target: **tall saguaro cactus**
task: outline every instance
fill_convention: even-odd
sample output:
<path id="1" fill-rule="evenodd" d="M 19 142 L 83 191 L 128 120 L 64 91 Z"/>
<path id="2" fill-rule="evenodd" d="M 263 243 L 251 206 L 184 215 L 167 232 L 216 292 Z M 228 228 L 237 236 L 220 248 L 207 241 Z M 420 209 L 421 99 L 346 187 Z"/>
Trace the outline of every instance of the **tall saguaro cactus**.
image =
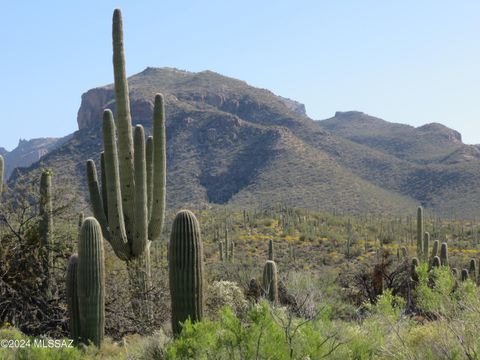
<path id="1" fill-rule="evenodd" d="M 150 242 L 159 239 L 164 224 L 166 184 L 166 150 L 164 97 L 159 93 L 155 97 L 153 116 L 153 138 L 149 137 L 146 142 L 142 125 L 137 125 L 133 137 L 125 64 L 123 41 L 122 19 L 120 10 L 116 9 L 113 16 L 113 61 L 115 84 L 116 120 L 110 110 L 105 110 L 103 116 L 103 130 L 104 152 L 101 158 L 101 188 L 93 160 L 87 160 L 87 174 L 91 201 L 95 218 L 99 221 L 104 238 L 111 244 L 116 255 L 122 260 L 126 261 L 130 280 L 133 310 L 138 315 L 148 315 L 148 292 L 150 285 Z"/>
<path id="2" fill-rule="evenodd" d="M 80 232 L 78 251 L 77 280 L 78 307 L 80 335 L 81 341 L 86 343 L 91 342 L 98 346 L 100 346 L 104 336 L 105 308 L 105 281 L 104 258 L 103 240 L 101 228 L 99 224 L 95 218 L 89 217 L 83 223 Z"/>
<path id="3" fill-rule="evenodd" d="M 201 320 L 203 316 L 204 296 L 204 278 L 203 249 L 199 224 L 194 214 L 186 209 L 178 212 L 172 225 L 172 229 L 169 247 L 169 275 L 172 313 L 172 327 L 174 334 L 180 334 L 181 330 L 181 323 L 185 321 L 189 318 L 193 322 Z"/>
<path id="4" fill-rule="evenodd" d="M 52 274 L 53 268 L 52 239 L 53 219 L 52 194 L 51 196 L 52 180 L 52 175 L 50 170 L 44 170 L 41 175 L 40 182 L 40 196 L 39 213 L 40 217 L 39 228 L 39 233 L 41 248 L 41 253 L 45 277 L 43 287 L 45 294 L 49 299 L 52 295 L 52 285 L 51 281 L 53 277 Z"/>

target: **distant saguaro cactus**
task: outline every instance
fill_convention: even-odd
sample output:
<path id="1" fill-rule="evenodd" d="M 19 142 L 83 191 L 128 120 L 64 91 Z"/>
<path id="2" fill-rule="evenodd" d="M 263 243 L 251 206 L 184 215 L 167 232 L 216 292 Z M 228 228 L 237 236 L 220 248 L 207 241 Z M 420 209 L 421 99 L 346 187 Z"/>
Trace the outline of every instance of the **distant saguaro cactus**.
<path id="1" fill-rule="evenodd" d="M 4 159 L 0 154 L 0 197 L 1 195 L 3 190 L 4 174 Z"/>
<path id="2" fill-rule="evenodd" d="M 219 253 L 220 261 L 223 262 L 224 260 L 223 243 L 224 242 L 218 242 L 219 249 Z"/>
<path id="3" fill-rule="evenodd" d="M 77 283 L 78 305 L 78 310 L 80 321 L 80 334 L 81 341 L 86 343 L 91 342 L 97 346 L 101 345 L 104 335 L 105 309 L 105 281 L 104 258 L 103 239 L 100 225 L 95 218 L 89 216 L 83 223 L 80 232 L 80 236 L 78 248 Z"/>
<path id="4" fill-rule="evenodd" d="M 225 228 L 224 232 L 225 236 L 224 245 L 225 256 L 224 257 L 226 261 L 229 261 L 230 257 L 229 253 L 230 249 L 230 246 L 228 232 L 227 224 L 225 224 Z"/>
<path id="5" fill-rule="evenodd" d="M 172 225 L 172 229 L 169 248 L 169 271 L 171 302 L 172 320 L 172 327 L 174 334 L 179 335 L 182 329 L 181 324 L 189 318 L 193 322 L 199 321 L 203 318 L 204 295 L 204 279 L 203 248 L 199 223 L 194 214 L 188 210 L 183 210 L 178 212 Z"/>
<path id="6" fill-rule="evenodd" d="M 462 268 L 461 275 L 461 281 L 465 281 L 469 279 L 469 273 L 467 269 L 465 267 L 463 270 Z"/>
<path id="7" fill-rule="evenodd" d="M 441 265 L 444 266 L 449 266 L 448 251 L 448 246 L 446 242 L 444 242 L 441 244 L 440 255 Z"/>
<path id="8" fill-rule="evenodd" d="M 439 256 L 439 247 L 440 245 L 439 240 L 434 240 L 433 243 L 432 250 L 430 258 L 431 258 L 430 262 L 432 262 L 434 257 L 437 256 Z"/>
<path id="9" fill-rule="evenodd" d="M 266 294 L 269 300 L 273 303 L 278 303 L 279 298 L 278 287 L 278 279 L 277 268 L 275 262 L 271 260 L 267 260 L 264 266 L 263 277 L 263 287 Z"/>
<path id="10" fill-rule="evenodd" d="M 274 248 L 273 239 L 271 239 L 269 240 L 268 251 L 268 260 L 274 261 Z"/>
<path id="11" fill-rule="evenodd" d="M 418 258 L 414 257 L 413 259 L 412 257 L 411 268 L 411 277 L 414 282 L 418 282 L 419 280 L 418 274 L 416 270 L 416 269 L 419 265 L 419 261 Z"/>
<path id="12" fill-rule="evenodd" d="M 233 264 L 235 261 L 235 243 L 236 242 L 232 241 L 230 243 L 230 262 Z"/>
<path id="13" fill-rule="evenodd" d="M 423 209 L 422 205 L 417 208 L 417 256 L 419 259 L 423 259 L 423 246 L 424 228 Z"/>
<path id="14" fill-rule="evenodd" d="M 469 265 L 469 275 L 472 281 L 475 283 L 477 282 L 477 266 L 476 261 L 475 259 L 471 259 Z"/>
<path id="15" fill-rule="evenodd" d="M 430 234 L 429 232 L 425 232 L 424 234 L 423 243 L 423 253 L 424 261 L 428 262 L 429 260 L 429 248 L 430 238 Z"/>

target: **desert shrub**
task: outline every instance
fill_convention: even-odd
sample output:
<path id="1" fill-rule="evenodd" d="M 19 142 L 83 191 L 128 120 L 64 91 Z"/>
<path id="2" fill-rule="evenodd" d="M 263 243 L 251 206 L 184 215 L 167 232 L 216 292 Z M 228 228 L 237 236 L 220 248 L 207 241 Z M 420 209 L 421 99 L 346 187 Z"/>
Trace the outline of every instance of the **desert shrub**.
<path id="1" fill-rule="evenodd" d="M 206 293 L 206 307 L 207 313 L 212 319 L 219 315 L 219 310 L 227 305 L 231 307 L 234 313 L 239 316 L 243 315 L 247 309 L 248 303 L 245 298 L 243 291 L 235 282 L 227 281 L 214 281 L 209 287 Z"/>
<path id="2" fill-rule="evenodd" d="M 323 357 L 340 358 L 336 356 L 336 352 L 344 342 L 332 323 L 320 317 L 311 321 L 293 316 L 286 308 L 273 308 L 265 301 L 251 307 L 243 321 L 236 317 L 232 310 L 226 306 L 221 312 L 219 319 L 215 321 L 204 321 L 193 324 L 187 321 L 180 336 L 167 347 L 167 359 L 295 359 L 302 359 L 307 358 L 318 359 Z"/>
<path id="3" fill-rule="evenodd" d="M 450 311 L 452 306 L 455 306 L 452 295 L 455 284 L 455 281 L 452 276 L 449 267 L 442 266 L 438 268 L 434 268 L 429 271 L 428 264 L 424 263 L 417 267 L 417 273 L 419 278 L 418 285 L 415 290 L 415 297 L 417 306 L 423 311 L 435 315 L 433 316 L 446 315 Z"/>

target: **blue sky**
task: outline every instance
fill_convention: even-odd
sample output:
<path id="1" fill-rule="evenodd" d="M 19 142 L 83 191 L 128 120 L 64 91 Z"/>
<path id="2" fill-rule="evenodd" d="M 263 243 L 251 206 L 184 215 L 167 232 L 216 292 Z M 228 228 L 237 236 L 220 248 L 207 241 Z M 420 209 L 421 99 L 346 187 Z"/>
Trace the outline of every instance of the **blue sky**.
<path id="1" fill-rule="evenodd" d="M 128 75 L 133 75 L 148 66 L 160 67 L 166 66 L 193 71 L 210 70 L 247 81 L 251 85 L 269 89 L 278 94 L 304 103 L 310 116 L 315 119 L 331 118 L 336 110 L 357 110 L 395 122 L 406 123 L 416 126 L 431 122 L 440 122 L 461 132 L 466 143 L 480 143 L 479 101 L 480 97 L 480 1 L 409 1 L 370 1 L 366 0 L 318 1 L 246 1 L 111 1 L 107 0 L 61 1 L 4 1 L 0 2 L 0 74 L 2 81 L 0 93 L 0 146 L 12 149 L 21 138 L 67 135 L 77 129 L 76 117 L 82 93 L 93 87 L 111 83 L 113 79 L 111 60 L 111 18 L 114 7 L 123 11 Z"/>

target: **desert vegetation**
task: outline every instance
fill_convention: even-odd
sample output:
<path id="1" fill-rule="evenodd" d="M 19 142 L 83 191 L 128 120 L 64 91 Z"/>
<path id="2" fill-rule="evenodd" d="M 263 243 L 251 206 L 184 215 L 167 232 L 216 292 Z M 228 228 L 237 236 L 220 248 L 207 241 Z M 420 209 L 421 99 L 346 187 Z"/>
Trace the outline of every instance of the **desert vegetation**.
<path id="1" fill-rule="evenodd" d="M 162 94 L 154 95 L 153 136 L 147 137 L 141 124 L 132 129 L 128 84 L 126 76 L 121 12 L 115 9 L 113 20 L 113 57 L 115 80 L 115 115 L 107 108 L 103 115 L 103 150 L 99 163 L 85 158 L 85 170 L 89 191 L 89 207 L 80 207 L 77 193 L 69 191 L 69 184 L 60 182 L 52 187 L 53 172 L 45 168 L 34 177 L 18 176 L 14 185 L 4 186 L 3 159 L 0 155 L 0 342 L 0 359 L 387 359 L 477 359 L 480 343 L 477 336 L 480 320 L 479 227 L 476 221 L 436 215 L 421 206 L 403 214 L 323 212 L 278 204 L 253 207 L 211 205 L 176 211 L 166 206 L 166 168 L 165 102 Z"/>

